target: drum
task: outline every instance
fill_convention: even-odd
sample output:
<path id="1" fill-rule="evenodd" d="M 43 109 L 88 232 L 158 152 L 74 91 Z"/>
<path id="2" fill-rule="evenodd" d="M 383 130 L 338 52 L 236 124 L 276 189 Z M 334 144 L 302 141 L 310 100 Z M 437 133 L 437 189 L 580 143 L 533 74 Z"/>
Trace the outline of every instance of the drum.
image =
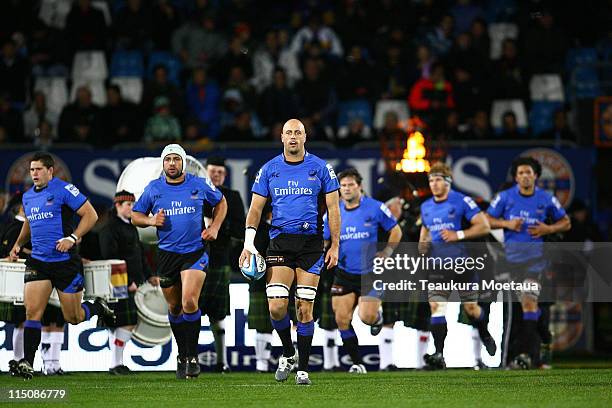
<path id="1" fill-rule="evenodd" d="M 168 307 L 160 287 L 145 283 L 139 287 L 135 295 L 135 302 L 138 309 L 138 322 L 136 327 L 132 333 L 132 338 L 141 343 L 148 346 L 164 345 L 173 338 L 168 317 Z"/>
<path id="2" fill-rule="evenodd" d="M 92 261 L 84 265 L 84 299 L 94 299 L 99 297 L 111 302 L 115 302 L 119 299 L 128 299 L 128 280 L 126 263 L 122 260 L 100 260 L 98 261 Z"/>
<path id="3" fill-rule="evenodd" d="M 0 302 L 11 303 L 18 305 L 23 305 L 24 301 L 24 288 L 25 260 L 21 259 L 16 262 L 0 262 Z M 60 307 L 59 297 L 57 292 L 54 288 L 49 299 L 49 304 Z"/>

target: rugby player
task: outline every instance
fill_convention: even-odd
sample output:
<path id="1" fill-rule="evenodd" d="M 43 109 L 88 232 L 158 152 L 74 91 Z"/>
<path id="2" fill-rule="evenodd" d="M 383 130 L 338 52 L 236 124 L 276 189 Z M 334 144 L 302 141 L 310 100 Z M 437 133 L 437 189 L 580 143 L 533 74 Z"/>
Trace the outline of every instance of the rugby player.
<path id="1" fill-rule="evenodd" d="M 290 119 L 283 126 L 281 137 L 283 152 L 265 164 L 259 171 L 253 184 L 251 205 L 246 219 L 245 242 L 239 261 L 240 266 L 249 266 L 251 254 L 257 254 L 254 239 L 266 201 L 271 199 L 272 217 L 270 229 L 270 243 L 266 253 L 267 273 L 266 277 L 267 285 L 266 290 L 272 324 L 283 344 L 283 353 L 274 377 L 278 381 L 285 381 L 297 362 L 298 370 L 295 378 L 298 385 L 309 385 L 308 364 L 312 339 L 314 332 L 313 308 L 320 272 L 324 263 L 330 268 L 336 265 L 338 258 L 340 217 L 339 212 L 338 182 L 332 166 L 305 150 L 306 134 L 303 123 L 296 119 Z M 297 352 L 291 340 L 291 323 L 287 313 L 290 288 L 296 280 L 295 299 L 297 315 Z M 322 233 L 322 212 L 319 206 L 323 201 L 327 208 L 331 243 L 328 252 L 324 255 Z"/>
<path id="2" fill-rule="evenodd" d="M 550 234 L 567 231 L 571 228 L 571 221 L 556 197 L 537 187 L 536 182 L 542 171 L 541 164 L 535 159 L 528 157 L 521 157 L 512 162 L 511 173 L 517 185 L 500 192 L 494 199 L 487 210 L 487 216 L 492 228 L 503 228 L 506 258 L 506 263 L 512 279 L 517 282 L 534 283 L 541 289 L 542 272 L 549 265 L 543 256 L 543 237 Z M 538 306 L 539 290 L 517 292 L 521 305 L 523 317 L 520 350 L 510 366 L 517 368 L 528 368 L 537 361 L 539 354 L 538 322 L 541 313 Z M 547 219 L 551 219 L 553 224 L 546 224 Z M 539 330 L 545 334 L 548 330 Z"/>
<path id="3" fill-rule="evenodd" d="M 201 325 L 201 312 L 198 302 L 209 264 L 209 259 L 203 241 L 214 241 L 227 212 L 227 204 L 221 192 L 208 180 L 186 173 L 186 153 L 179 144 L 169 144 L 162 150 L 163 175 L 149 183 L 133 208 L 131 222 L 138 227 L 153 226 L 157 228 L 159 255 L 157 275 L 169 308 L 169 319 L 178 349 L 176 378 L 181 379 L 196 378 L 200 372 L 197 351 L 198 341 Z M 204 229 L 203 205 L 207 203 L 214 207 L 211 224 Z"/>
<path id="4" fill-rule="evenodd" d="M 365 196 L 361 190 L 362 177 L 355 168 L 350 168 L 338 174 L 342 200 L 340 204 L 341 226 L 339 258 L 331 291 L 333 308 L 343 344 L 353 363 L 349 370 L 350 373 L 366 374 L 366 369 L 361 358 L 357 336 L 351 324 L 353 313 L 357 305 L 359 306 L 359 319 L 374 328 L 374 334 L 378 334 L 383 323 L 380 295 L 376 293 L 362 293 L 362 277 L 372 272 L 373 257 L 389 257 L 402 236 L 400 227 L 388 208 L 381 202 Z M 385 249 L 377 254 L 378 231 L 379 227 L 390 234 Z M 327 221 L 325 223 L 324 238 L 327 242 L 330 237 Z"/>
<path id="5" fill-rule="evenodd" d="M 429 256 L 444 258 L 449 257 L 456 258 L 468 256 L 465 248 L 459 241 L 485 236 L 490 230 L 489 222 L 472 198 L 452 189 L 452 174 L 450 168 L 442 163 L 434 163 L 428 174 L 429 186 L 433 196 L 421 205 L 422 224 L 419 241 L 420 250 L 431 249 Z M 444 343 L 447 334 L 446 309 L 450 291 L 442 290 L 438 291 L 429 291 L 428 295 L 431 311 L 431 331 L 436 349 L 434 354 L 424 356 L 427 369 L 442 369 L 446 367 L 443 355 Z M 484 313 L 478 304 L 478 291 L 467 290 L 458 291 L 465 311 L 477 329 L 488 353 L 493 356 L 496 351 L 496 345 L 488 330 Z M 447 282 L 453 278 L 463 282 L 475 282 L 476 276 L 468 271 L 462 274 L 451 275 L 442 271 L 429 271 L 429 283 Z M 470 223 L 470 228 L 461 230 L 463 218 Z"/>

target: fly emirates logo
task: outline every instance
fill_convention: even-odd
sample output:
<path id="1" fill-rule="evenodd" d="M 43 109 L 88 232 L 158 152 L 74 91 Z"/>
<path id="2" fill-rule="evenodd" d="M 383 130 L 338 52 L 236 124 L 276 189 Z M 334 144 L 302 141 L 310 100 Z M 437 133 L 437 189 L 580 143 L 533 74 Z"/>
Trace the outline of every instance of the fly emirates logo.
<path id="1" fill-rule="evenodd" d="M 54 216 L 52 212 L 42 212 L 40 211 L 40 207 L 32 207 L 30 210 L 30 215 L 27 215 L 27 219 L 31 222 L 39 220 L 48 219 L 53 218 Z"/>
<path id="2" fill-rule="evenodd" d="M 288 180 L 287 187 L 274 187 L 274 196 L 299 195 L 313 195 L 313 191 L 312 188 L 306 187 L 300 187 L 298 181 Z"/>
<path id="3" fill-rule="evenodd" d="M 182 206 L 182 201 L 171 201 L 171 208 L 169 209 L 165 209 L 164 211 L 165 215 L 169 216 L 189 214 L 193 214 L 196 213 L 196 208 L 193 206 Z"/>
<path id="4" fill-rule="evenodd" d="M 340 235 L 340 239 L 341 241 L 348 240 L 352 240 L 367 239 L 370 237 L 370 233 L 366 231 L 364 232 L 357 231 L 357 227 L 346 227 L 345 232 L 345 233 Z"/>

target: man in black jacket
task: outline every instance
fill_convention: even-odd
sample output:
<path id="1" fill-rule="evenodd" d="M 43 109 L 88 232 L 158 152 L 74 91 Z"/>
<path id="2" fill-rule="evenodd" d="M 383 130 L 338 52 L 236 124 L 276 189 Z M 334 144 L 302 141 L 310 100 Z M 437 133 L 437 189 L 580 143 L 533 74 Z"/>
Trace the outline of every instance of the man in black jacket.
<path id="1" fill-rule="evenodd" d="M 139 238 L 137 228 L 131 224 L 130 220 L 135 198 L 134 194 L 126 191 L 120 191 L 115 194 L 112 215 L 108 222 L 99 234 L 100 250 L 103 259 L 120 259 L 126 262 L 128 277 L 128 299 L 121 299 L 115 303 L 110 303 L 109 306 L 114 310 L 117 317 L 115 326 L 108 328 L 113 332 L 109 339 L 112 359 L 109 374 L 114 375 L 130 374 L 130 369 L 123 364 L 123 352 L 126 344 L 131 337 L 131 333 L 137 323 L 137 308 L 134 300 L 134 296 L 140 284 L 147 280 L 154 285 L 159 285 L 159 278 L 151 275 L 151 271 L 145 259 L 144 250 Z"/>
<path id="2" fill-rule="evenodd" d="M 207 173 L 214 186 L 220 190 L 226 199 L 228 207 L 226 216 L 221 226 L 216 240 L 210 243 L 210 266 L 199 303 L 203 314 L 207 314 L 211 323 L 211 330 L 214 336 L 217 359 L 216 372 L 229 372 L 229 367 L 227 363 L 225 340 L 225 317 L 230 314 L 230 308 L 229 287 L 232 269 L 237 269 L 237 256 L 231 256 L 232 248 L 237 246 L 241 250 L 244 237 L 245 213 L 243 202 L 238 191 L 230 189 L 224 185 L 226 174 L 225 158 L 209 157 L 207 161 Z M 205 206 L 204 213 L 206 217 L 212 217 L 212 208 Z"/>

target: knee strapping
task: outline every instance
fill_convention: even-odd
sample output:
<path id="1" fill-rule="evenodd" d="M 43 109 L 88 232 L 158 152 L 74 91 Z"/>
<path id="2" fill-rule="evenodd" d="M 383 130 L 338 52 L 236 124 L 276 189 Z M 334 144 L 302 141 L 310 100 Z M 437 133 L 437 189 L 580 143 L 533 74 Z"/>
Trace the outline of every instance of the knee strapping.
<path id="1" fill-rule="evenodd" d="M 298 285 L 297 284 L 295 298 L 301 300 L 310 302 L 314 302 L 316 295 L 317 291 L 317 287 L 304 285 Z"/>
<path id="2" fill-rule="evenodd" d="M 268 299 L 288 299 L 289 295 L 289 287 L 283 284 L 279 283 L 271 283 L 266 286 L 266 293 Z"/>

